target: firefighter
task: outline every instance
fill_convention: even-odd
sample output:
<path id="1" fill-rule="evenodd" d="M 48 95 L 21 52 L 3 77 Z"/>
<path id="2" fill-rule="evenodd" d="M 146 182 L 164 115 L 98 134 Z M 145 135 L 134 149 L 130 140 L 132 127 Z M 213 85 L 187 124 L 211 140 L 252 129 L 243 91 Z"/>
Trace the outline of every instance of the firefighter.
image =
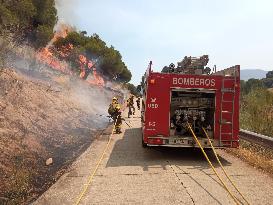
<path id="1" fill-rule="evenodd" d="M 140 97 L 138 97 L 136 101 L 138 109 L 139 111 L 140 109 Z"/>
<path id="2" fill-rule="evenodd" d="M 134 95 L 133 97 L 132 93 L 127 101 L 127 105 L 129 109 L 128 114 L 128 118 L 130 118 L 130 115 L 134 115 L 135 114 L 134 99 Z"/>
<path id="3" fill-rule="evenodd" d="M 118 133 L 122 133 L 121 130 L 122 121 L 121 112 L 121 107 L 118 102 L 118 99 L 115 97 L 113 97 L 112 102 L 109 106 L 108 111 L 109 114 L 112 119 L 113 119 L 115 127 L 115 133 L 120 134 Z"/>

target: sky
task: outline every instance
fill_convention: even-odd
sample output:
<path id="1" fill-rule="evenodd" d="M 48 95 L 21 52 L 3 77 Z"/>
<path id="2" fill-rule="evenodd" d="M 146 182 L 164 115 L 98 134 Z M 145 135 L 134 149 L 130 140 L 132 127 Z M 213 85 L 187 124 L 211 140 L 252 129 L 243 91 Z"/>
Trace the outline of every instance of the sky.
<path id="1" fill-rule="evenodd" d="M 121 53 L 123 60 L 131 71 L 133 76 L 131 82 L 136 85 L 140 83 L 141 77 L 145 72 L 150 60 L 153 60 L 153 71 L 160 71 L 166 65 L 180 61 L 186 56 L 200 56 L 208 53 L 210 59 L 209 66 L 217 65 L 217 69 L 219 70 L 236 65 L 241 65 L 241 69 L 256 69 L 273 70 L 273 1 L 267 0 L 185 0 L 102 0 L 97 1 L 89 0 L 57 0 L 56 4 L 60 21 L 74 26 L 79 30 L 83 31 L 87 31 L 89 35 L 96 33 L 106 42 L 108 46 L 112 45 Z"/>

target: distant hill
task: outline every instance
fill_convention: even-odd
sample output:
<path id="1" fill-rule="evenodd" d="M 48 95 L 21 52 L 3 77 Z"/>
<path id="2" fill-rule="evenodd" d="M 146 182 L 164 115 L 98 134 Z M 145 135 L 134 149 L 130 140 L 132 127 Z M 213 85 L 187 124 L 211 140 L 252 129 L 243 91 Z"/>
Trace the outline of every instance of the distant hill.
<path id="1" fill-rule="evenodd" d="M 266 77 L 266 73 L 269 72 L 261 69 L 242 69 L 240 74 L 241 76 L 240 75 L 241 80 L 247 80 L 251 78 L 260 79 L 264 78 Z"/>

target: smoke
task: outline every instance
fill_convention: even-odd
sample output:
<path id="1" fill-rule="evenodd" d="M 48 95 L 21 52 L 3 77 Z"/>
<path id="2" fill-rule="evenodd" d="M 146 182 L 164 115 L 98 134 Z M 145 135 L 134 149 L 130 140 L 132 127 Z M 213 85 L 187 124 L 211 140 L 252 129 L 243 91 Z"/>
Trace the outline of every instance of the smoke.
<path id="1" fill-rule="evenodd" d="M 76 104 L 82 109 L 86 111 L 92 115 L 107 115 L 108 104 L 109 105 L 110 104 L 113 93 L 109 91 L 108 92 L 105 88 L 99 87 L 94 86 L 92 87 L 81 80 L 75 80 L 69 82 L 69 90 L 68 94 L 71 101 Z"/>
<path id="2" fill-rule="evenodd" d="M 124 88 L 124 86 L 122 84 L 114 82 L 108 81 L 107 81 L 105 86 L 106 88 L 110 88 L 116 91 L 118 91 L 117 94 L 117 95 L 121 94 L 119 100 L 119 101 L 121 104 L 126 102 L 126 101 L 130 94 L 130 91 L 128 89 Z M 116 95 L 115 97 L 117 97 Z"/>
<path id="3" fill-rule="evenodd" d="M 55 4 L 57 11 L 58 17 L 58 21 L 57 26 L 59 23 L 63 24 L 67 24 L 71 25 L 75 27 L 79 21 L 79 18 L 76 13 L 78 1 L 74 0 L 55 0 Z"/>
<path id="4" fill-rule="evenodd" d="M 71 107 L 75 108 L 76 107 L 89 115 L 90 118 L 97 119 L 98 124 L 102 125 L 109 120 L 106 118 L 99 117 L 99 115 L 107 115 L 108 106 L 110 103 L 112 97 L 118 95 L 122 103 L 124 99 L 124 94 L 126 94 L 126 90 L 123 90 L 120 85 L 113 83 L 108 82 L 106 87 L 102 87 L 91 85 L 86 81 L 79 79 L 79 77 L 74 75 L 69 75 L 53 69 L 44 64 L 36 60 L 37 53 L 34 49 L 28 46 L 18 46 L 16 47 L 11 47 L 9 48 L 6 56 L 8 56 L 7 61 L 7 65 L 6 67 L 15 69 L 22 74 L 31 81 L 43 84 L 47 86 L 49 90 L 52 90 L 64 96 L 64 100 L 67 105 L 71 103 Z"/>

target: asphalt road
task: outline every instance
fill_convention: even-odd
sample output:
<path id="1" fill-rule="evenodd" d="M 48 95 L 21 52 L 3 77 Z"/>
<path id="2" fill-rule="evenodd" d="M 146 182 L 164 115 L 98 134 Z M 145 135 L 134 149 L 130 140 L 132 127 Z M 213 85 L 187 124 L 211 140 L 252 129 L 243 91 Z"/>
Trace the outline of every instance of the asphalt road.
<path id="1" fill-rule="evenodd" d="M 138 110 L 135 116 L 126 121 L 132 126 L 130 128 L 123 123 L 123 133 L 118 135 L 113 135 L 110 145 L 94 178 L 82 199 L 80 204 L 187 204 L 234 204 L 233 200 L 224 189 L 215 175 L 212 171 L 199 150 L 171 148 L 142 148 L 141 142 L 140 113 Z M 73 165 L 68 173 L 64 174 L 60 179 L 33 204 L 46 205 L 75 204 L 90 174 L 94 170 L 96 163 L 107 143 L 111 128 L 105 131 Z M 273 179 L 257 170 L 239 159 L 230 155 L 223 150 L 218 150 L 222 163 L 232 179 L 251 204 L 273 204 Z M 217 162 L 212 153 L 208 153 L 217 171 L 221 172 Z M 240 199 L 239 195 L 235 195 Z"/>

